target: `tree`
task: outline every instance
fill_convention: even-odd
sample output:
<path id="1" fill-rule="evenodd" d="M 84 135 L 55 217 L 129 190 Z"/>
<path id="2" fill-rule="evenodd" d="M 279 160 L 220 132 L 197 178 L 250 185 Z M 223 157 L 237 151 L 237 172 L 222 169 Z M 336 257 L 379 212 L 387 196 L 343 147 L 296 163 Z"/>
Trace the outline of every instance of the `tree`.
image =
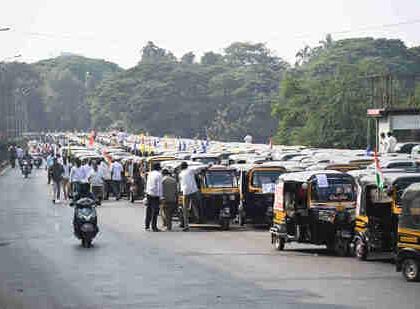
<path id="1" fill-rule="evenodd" d="M 189 52 L 185 54 L 181 57 L 181 63 L 186 64 L 193 64 L 194 62 L 195 57 L 194 53 L 190 52 Z"/>

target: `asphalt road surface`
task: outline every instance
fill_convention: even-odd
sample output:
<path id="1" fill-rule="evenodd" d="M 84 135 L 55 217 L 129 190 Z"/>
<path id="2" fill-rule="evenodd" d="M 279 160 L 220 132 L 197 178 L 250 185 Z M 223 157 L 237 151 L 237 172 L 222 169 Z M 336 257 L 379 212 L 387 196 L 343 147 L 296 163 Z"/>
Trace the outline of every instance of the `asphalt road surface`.
<path id="1" fill-rule="evenodd" d="M 219 231 L 214 228 L 195 228 L 189 233 L 178 231 L 157 233 L 147 232 L 143 229 L 144 208 L 141 203 L 130 204 L 126 201 L 108 201 L 98 208 L 100 232 L 91 249 L 83 249 L 72 233 L 72 222 L 73 209 L 64 204 L 52 204 L 45 171 L 36 169 L 29 179 L 24 179 L 17 170 L 8 170 L 0 179 L 0 308 L 225 308 L 420 308 L 420 284 L 405 282 L 389 261 L 360 262 L 355 259 L 329 256 L 322 247 L 287 245 L 285 252 L 277 252 L 271 247 L 269 232 L 261 229 L 233 227 L 231 231 Z"/>

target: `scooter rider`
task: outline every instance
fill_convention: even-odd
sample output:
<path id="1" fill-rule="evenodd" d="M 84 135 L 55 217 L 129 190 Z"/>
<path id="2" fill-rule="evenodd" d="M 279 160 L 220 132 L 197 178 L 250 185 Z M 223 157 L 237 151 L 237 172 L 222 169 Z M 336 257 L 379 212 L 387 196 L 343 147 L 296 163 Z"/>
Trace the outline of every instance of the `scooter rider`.
<path id="1" fill-rule="evenodd" d="M 73 197 L 73 202 L 69 204 L 71 205 L 69 206 L 76 206 L 77 201 L 83 198 L 88 198 L 94 200 L 95 200 L 95 195 L 91 192 L 89 183 L 84 182 L 78 184 L 77 189 Z M 73 222 L 74 231 L 78 234 L 80 233 L 79 226 L 77 223 L 77 216 L 76 209 L 75 207 Z M 95 222 L 95 226 L 96 224 L 98 222 Z"/>
<path id="2" fill-rule="evenodd" d="M 31 170 L 33 166 L 33 158 L 29 153 L 29 151 L 25 151 L 25 152 L 22 158 L 22 161 L 27 161 L 30 167 Z"/>

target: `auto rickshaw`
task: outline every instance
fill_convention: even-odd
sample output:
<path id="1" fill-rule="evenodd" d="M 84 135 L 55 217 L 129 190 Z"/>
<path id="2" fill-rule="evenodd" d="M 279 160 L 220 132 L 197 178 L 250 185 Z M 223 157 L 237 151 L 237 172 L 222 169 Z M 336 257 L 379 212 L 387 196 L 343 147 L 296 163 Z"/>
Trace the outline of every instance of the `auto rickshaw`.
<path id="1" fill-rule="evenodd" d="M 282 166 L 271 163 L 266 163 L 258 165 L 246 165 L 242 167 L 238 167 L 239 173 L 240 202 L 239 209 L 239 223 L 242 227 L 246 222 L 250 221 L 255 224 L 266 224 L 271 226 L 273 219 L 273 208 L 275 185 L 280 175 L 286 173 L 286 169 Z"/>
<path id="2" fill-rule="evenodd" d="M 358 198 L 356 210 L 356 222 L 354 239 L 352 245 L 356 257 L 361 260 L 365 260 L 371 257 L 391 257 L 396 245 L 397 237 L 398 218 L 401 211 L 401 196 L 404 190 L 412 183 L 420 182 L 420 173 L 389 172 L 391 173 L 384 173 L 384 190 L 378 190 L 375 175 L 367 175 L 357 178 L 358 186 Z"/>
<path id="3" fill-rule="evenodd" d="M 124 168 L 124 172 L 126 179 L 126 187 L 127 197 L 130 202 L 133 203 L 137 200 L 144 198 L 145 182 L 143 169 L 144 167 L 144 158 L 135 156 L 128 158 L 124 160 L 123 164 Z"/>
<path id="4" fill-rule="evenodd" d="M 204 224 L 215 223 L 219 224 L 222 230 L 228 230 L 230 226 L 230 222 L 238 215 L 239 193 L 238 181 L 236 175 L 235 170 L 224 166 L 214 166 L 212 167 L 199 167 L 195 168 L 196 172 L 196 178 L 199 191 L 198 205 L 193 205 L 197 209 L 190 212 L 190 223 Z M 179 215 L 182 224 L 182 196 L 179 202 L 181 208 Z"/>
<path id="5" fill-rule="evenodd" d="M 341 256 L 348 255 L 353 233 L 355 217 L 356 195 L 356 185 L 353 177 L 343 172 L 322 170 L 323 171 L 313 171 L 290 173 L 281 175 L 276 186 L 274 208 L 273 226 L 270 231 L 272 243 L 277 250 L 284 250 L 285 243 L 294 241 L 302 243 L 309 243 L 317 245 L 326 245 L 328 249 L 335 252 Z"/>
<path id="6" fill-rule="evenodd" d="M 396 270 L 401 272 L 407 281 L 420 281 L 420 182 L 409 186 L 404 192 L 402 196 L 402 211 L 399 218 L 398 231 L 398 240 L 396 254 Z"/>
<path id="7" fill-rule="evenodd" d="M 152 167 L 154 163 L 159 163 L 165 161 L 177 160 L 176 157 L 172 156 L 167 156 L 161 155 L 163 156 L 156 156 L 148 157 L 145 162 L 145 169 L 146 173 L 150 172 Z"/>

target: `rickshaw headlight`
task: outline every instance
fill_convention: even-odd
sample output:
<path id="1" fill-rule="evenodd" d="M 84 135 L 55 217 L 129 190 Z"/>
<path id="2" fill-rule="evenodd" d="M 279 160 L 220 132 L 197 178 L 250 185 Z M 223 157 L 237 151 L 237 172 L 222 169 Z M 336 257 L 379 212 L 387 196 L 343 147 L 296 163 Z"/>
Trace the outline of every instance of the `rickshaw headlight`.
<path id="1" fill-rule="evenodd" d="M 229 196 L 230 201 L 234 201 L 236 198 L 234 194 L 233 194 Z"/>

